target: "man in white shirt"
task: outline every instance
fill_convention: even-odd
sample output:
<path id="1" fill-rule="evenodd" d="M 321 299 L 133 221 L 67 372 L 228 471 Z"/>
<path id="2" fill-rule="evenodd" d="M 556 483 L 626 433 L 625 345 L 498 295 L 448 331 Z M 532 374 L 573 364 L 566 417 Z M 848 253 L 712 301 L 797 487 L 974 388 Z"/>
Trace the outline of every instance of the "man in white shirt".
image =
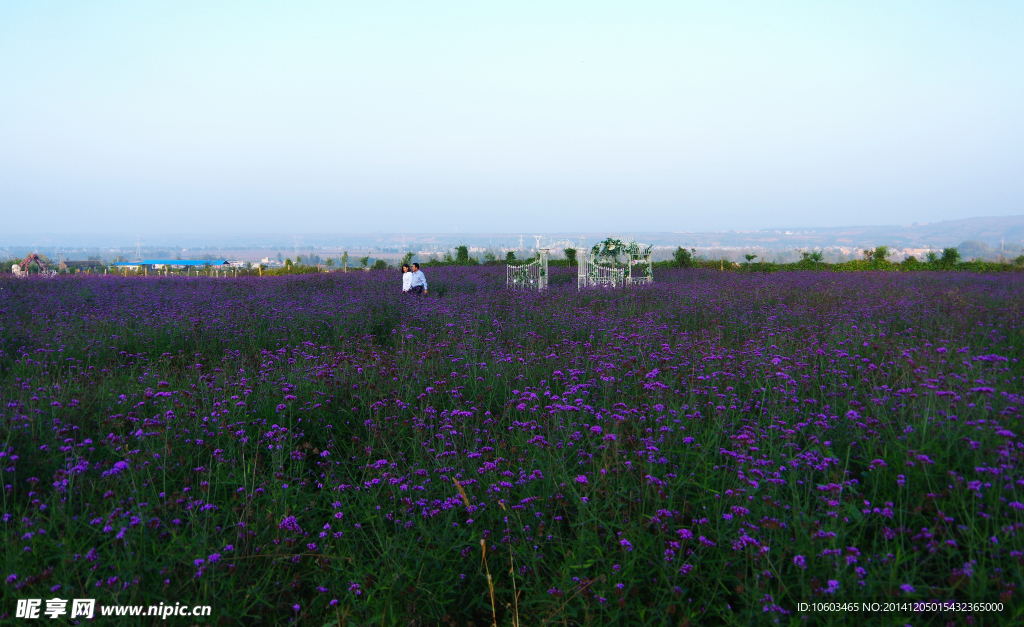
<path id="1" fill-rule="evenodd" d="M 413 270 L 411 282 L 410 293 L 415 294 L 427 294 L 428 288 L 427 282 L 425 276 L 420 269 L 419 263 L 413 263 Z"/>

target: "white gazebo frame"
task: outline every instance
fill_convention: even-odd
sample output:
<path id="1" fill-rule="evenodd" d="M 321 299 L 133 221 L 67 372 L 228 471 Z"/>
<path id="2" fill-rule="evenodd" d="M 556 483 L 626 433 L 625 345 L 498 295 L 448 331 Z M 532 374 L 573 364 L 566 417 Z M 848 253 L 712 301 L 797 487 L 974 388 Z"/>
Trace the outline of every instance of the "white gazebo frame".
<path id="1" fill-rule="evenodd" d="M 557 249 L 572 249 L 576 251 L 578 289 L 601 287 L 614 288 L 653 283 L 653 264 L 651 258 L 651 245 L 640 244 L 630 239 L 625 245 L 610 238 L 589 249 L 585 246 L 583 238 L 577 243 L 566 240 L 553 241 L 542 246 L 538 235 L 537 258 L 529 263 L 507 266 L 507 286 L 512 289 L 530 289 L 545 290 L 548 286 L 548 260 L 550 252 Z M 626 255 L 626 262 L 620 266 L 618 260 L 619 255 Z"/>

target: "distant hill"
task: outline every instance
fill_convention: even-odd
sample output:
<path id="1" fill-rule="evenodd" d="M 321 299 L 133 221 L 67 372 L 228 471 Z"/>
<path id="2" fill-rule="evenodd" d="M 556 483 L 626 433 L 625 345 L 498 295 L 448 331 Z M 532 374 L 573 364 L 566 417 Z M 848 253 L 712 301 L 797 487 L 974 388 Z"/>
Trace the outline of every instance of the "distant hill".
<path id="1" fill-rule="evenodd" d="M 900 248 L 913 248 L 958 246 L 967 242 L 981 250 L 987 249 L 997 255 L 1001 248 L 1008 254 L 1018 255 L 1024 245 L 1024 216 L 1005 216 L 1001 217 L 985 217 L 898 226 L 894 225 L 833 227 L 795 227 L 749 231 L 733 231 L 709 233 L 637 234 L 637 239 L 667 243 L 684 239 L 686 244 L 700 248 L 719 247 L 760 247 L 772 249 L 791 249 L 799 247 L 835 247 L 866 248 L 881 245 Z"/>

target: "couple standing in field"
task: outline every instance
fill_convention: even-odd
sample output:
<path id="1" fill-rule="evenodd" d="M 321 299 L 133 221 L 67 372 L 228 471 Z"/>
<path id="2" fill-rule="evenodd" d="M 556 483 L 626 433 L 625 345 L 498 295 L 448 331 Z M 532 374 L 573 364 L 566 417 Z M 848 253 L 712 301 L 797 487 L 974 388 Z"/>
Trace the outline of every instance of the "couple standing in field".
<path id="1" fill-rule="evenodd" d="M 426 279 L 418 263 L 413 263 L 411 268 L 408 264 L 402 264 L 403 280 L 403 293 L 410 294 L 427 294 L 428 288 Z"/>

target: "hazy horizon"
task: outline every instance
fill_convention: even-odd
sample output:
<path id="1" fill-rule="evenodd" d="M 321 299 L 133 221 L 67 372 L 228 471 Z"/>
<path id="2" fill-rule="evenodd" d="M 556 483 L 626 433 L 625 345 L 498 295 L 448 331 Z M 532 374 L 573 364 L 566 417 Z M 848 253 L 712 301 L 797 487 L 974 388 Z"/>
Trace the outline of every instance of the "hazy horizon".
<path id="1" fill-rule="evenodd" d="M 425 233 L 680 232 L 907 224 L 1024 213 L 1024 66 L 1024 3 L 891 2 L 836 6 L 808 2 L 715 4 L 699 3 L 401 3 L 177 4 L 7 2 L 0 8 L 0 196 L 4 234 L 100 236 L 166 234 L 211 237 L 219 233 Z"/>

